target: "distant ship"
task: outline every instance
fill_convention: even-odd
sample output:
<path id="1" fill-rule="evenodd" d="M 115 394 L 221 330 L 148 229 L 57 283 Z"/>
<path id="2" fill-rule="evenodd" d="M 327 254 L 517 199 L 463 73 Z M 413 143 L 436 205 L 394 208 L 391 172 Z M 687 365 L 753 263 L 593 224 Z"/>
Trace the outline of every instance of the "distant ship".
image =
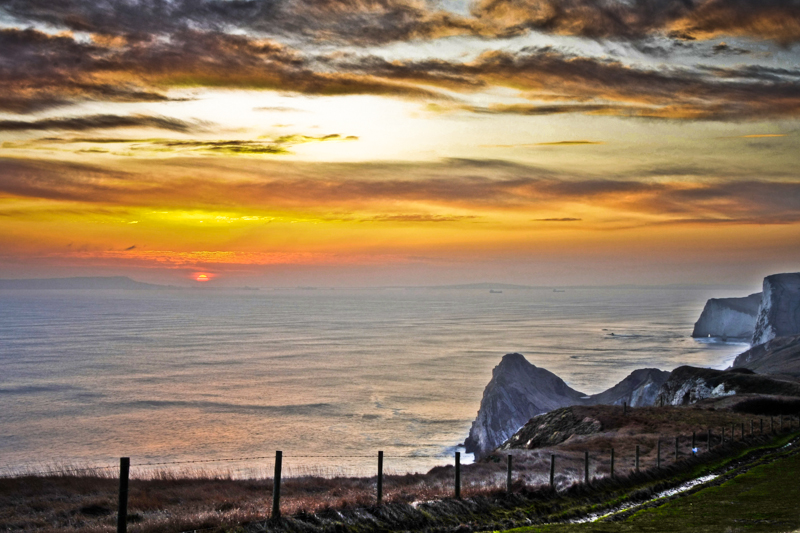
<path id="1" fill-rule="evenodd" d="M 490 289 L 489 293 L 498 294 L 503 292 L 502 290 L 498 290 Z"/>
<path id="2" fill-rule="evenodd" d="M 565 290 L 561 289 L 553 289 L 553 292 L 565 292 Z"/>

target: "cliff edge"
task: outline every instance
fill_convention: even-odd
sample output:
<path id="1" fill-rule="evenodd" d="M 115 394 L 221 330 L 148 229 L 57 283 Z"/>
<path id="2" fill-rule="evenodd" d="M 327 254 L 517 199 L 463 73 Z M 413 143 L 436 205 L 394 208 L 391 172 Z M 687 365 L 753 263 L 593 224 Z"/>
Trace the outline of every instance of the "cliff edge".
<path id="1" fill-rule="evenodd" d="M 754 332 L 762 297 L 762 293 L 755 293 L 743 298 L 712 298 L 707 301 L 701 314 L 694 326 L 692 337 L 705 337 L 752 338 Z"/>

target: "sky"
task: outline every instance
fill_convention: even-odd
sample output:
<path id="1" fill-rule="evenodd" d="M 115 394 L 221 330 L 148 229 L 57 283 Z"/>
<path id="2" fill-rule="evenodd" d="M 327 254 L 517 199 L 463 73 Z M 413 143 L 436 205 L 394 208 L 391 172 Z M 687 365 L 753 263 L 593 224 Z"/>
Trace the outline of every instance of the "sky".
<path id="1" fill-rule="evenodd" d="M 800 1 L 791 0 L 0 0 L 0 278 L 125 275 L 143 281 L 181 285 L 278 287 L 304 285 L 354 287 L 499 282 L 543 286 L 639 284 L 723 284 L 757 286 L 764 275 L 800 269 Z"/>

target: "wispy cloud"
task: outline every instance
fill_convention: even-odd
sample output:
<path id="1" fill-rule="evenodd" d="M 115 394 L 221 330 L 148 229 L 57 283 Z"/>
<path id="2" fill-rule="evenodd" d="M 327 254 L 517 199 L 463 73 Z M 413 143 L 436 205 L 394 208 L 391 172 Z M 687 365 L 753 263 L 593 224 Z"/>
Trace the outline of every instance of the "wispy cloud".
<path id="1" fill-rule="evenodd" d="M 381 222 L 467 222 L 478 216 L 488 220 L 498 212 L 527 215 L 538 210 L 575 210 L 577 205 L 596 215 L 598 208 L 641 223 L 658 221 L 769 224 L 794 222 L 800 218 L 800 182 L 775 179 L 672 178 L 668 180 L 638 173 L 629 177 L 605 178 L 557 174 L 530 166 L 491 161 L 456 160 L 424 164 L 271 164 L 267 160 L 254 167 L 228 162 L 223 166 L 193 164 L 191 178 L 184 173 L 188 161 L 177 162 L 173 170 L 163 164 L 155 174 L 140 164 L 135 173 L 106 170 L 96 166 L 58 164 L 17 159 L 0 159 L 0 193 L 13 197 L 79 202 L 104 207 L 162 207 L 220 209 L 233 205 L 259 211 L 316 213 L 316 217 L 339 219 L 335 212 L 370 213 L 350 220 Z M 535 222 L 577 222 L 574 217 L 540 216 Z M 424 213 L 414 206 L 429 206 Z"/>
<path id="2" fill-rule="evenodd" d="M 539 146 L 557 146 L 592 145 L 596 145 L 605 144 L 604 142 L 598 141 L 574 140 L 569 140 L 565 141 L 545 142 L 539 143 L 535 143 Z"/>
<path id="3" fill-rule="evenodd" d="M 344 141 L 348 142 L 358 140 L 358 136 L 344 136 L 337 134 L 314 136 L 294 134 L 275 137 L 266 137 L 256 140 L 228 139 L 224 140 L 145 139 L 109 137 L 48 137 L 22 142 L 4 142 L 4 148 L 47 148 L 56 145 L 62 150 L 70 148 L 80 152 L 105 153 L 121 153 L 127 156 L 134 154 L 147 155 L 170 153 L 176 155 L 203 153 L 226 155 L 270 155 L 289 154 L 292 146 L 310 143 Z M 35 127 L 21 127 L 15 129 L 25 130 L 68 129 L 76 131 L 109 127 L 149 126 L 149 122 L 107 126 L 105 121 L 81 121 L 74 125 L 72 120 L 53 120 L 40 123 L 19 122 L 23 125 L 35 124 Z M 4 124 L 0 121 L 0 132 Z M 52 126 L 49 122 L 55 122 L 57 126 Z M 12 123 L 10 131 L 15 130 Z M 175 131 L 186 132 L 179 129 Z"/>
<path id="4" fill-rule="evenodd" d="M 529 143 L 507 144 L 491 144 L 481 145 L 482 147 L 493 148 L 525 148 L 543 146 L 572 146 L 595 145 L 601 145 L 606 143 L 602 141 L 570 140 L 572 141 L 557 141 L 551 142 Z"/>
<path id="5" fill-rule="evenodd" d="M 208 125 L 197 122 L 192 123 L 168 117 L 137 115 L 128 116 L 108 115 L 92 115 L 88 116 L 44 119 L 34 121 L 0 120 L 0 131 L 33 131 L 56 130 L 82 131 L 104 129 L 127 128 L 153 128 L 185 133 L 202 129 Z"/>

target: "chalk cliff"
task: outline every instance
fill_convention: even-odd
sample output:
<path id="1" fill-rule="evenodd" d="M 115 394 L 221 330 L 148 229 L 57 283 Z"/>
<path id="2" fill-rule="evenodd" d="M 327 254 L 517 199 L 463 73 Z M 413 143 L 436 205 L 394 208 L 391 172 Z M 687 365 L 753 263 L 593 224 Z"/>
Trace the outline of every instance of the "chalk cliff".
<path id="1" fill-rule="evenodd" d="M 752 338 L 762 298 L 761 292 L 740 298 L 713 298 L 708 300 L 699 318 L 694 326 L 692 337 L 717 337 L 740 338 Z"/>
<path id="2" fill-rule="evenodd" d="M 532 417 L 562 407 L 577 405 L 620 404 L 624 402 L 632 406 L 653 405 L 662 384 L 667 380 L 669 373 L 656 369 L 643 369 L 637 370 L 613 387 L 601 393 L 588 396 L 571 388 L 555 374 L 531 364 L 519 353 L 505 355 L 498 366 L 494 368 L 492 378 L 485 389 L 478 414 L 465 441 L 466 450 L 480 456 L 492 451 L 510 437 Z"/>
<path id="3" fill-rule="evenodd" d="M 767 342 L 778 337 L 800 335 L 800 273 L 785 273 L 768 276 L 763 280 L 763 294 L 751 345 L 756 346 Z"/>

